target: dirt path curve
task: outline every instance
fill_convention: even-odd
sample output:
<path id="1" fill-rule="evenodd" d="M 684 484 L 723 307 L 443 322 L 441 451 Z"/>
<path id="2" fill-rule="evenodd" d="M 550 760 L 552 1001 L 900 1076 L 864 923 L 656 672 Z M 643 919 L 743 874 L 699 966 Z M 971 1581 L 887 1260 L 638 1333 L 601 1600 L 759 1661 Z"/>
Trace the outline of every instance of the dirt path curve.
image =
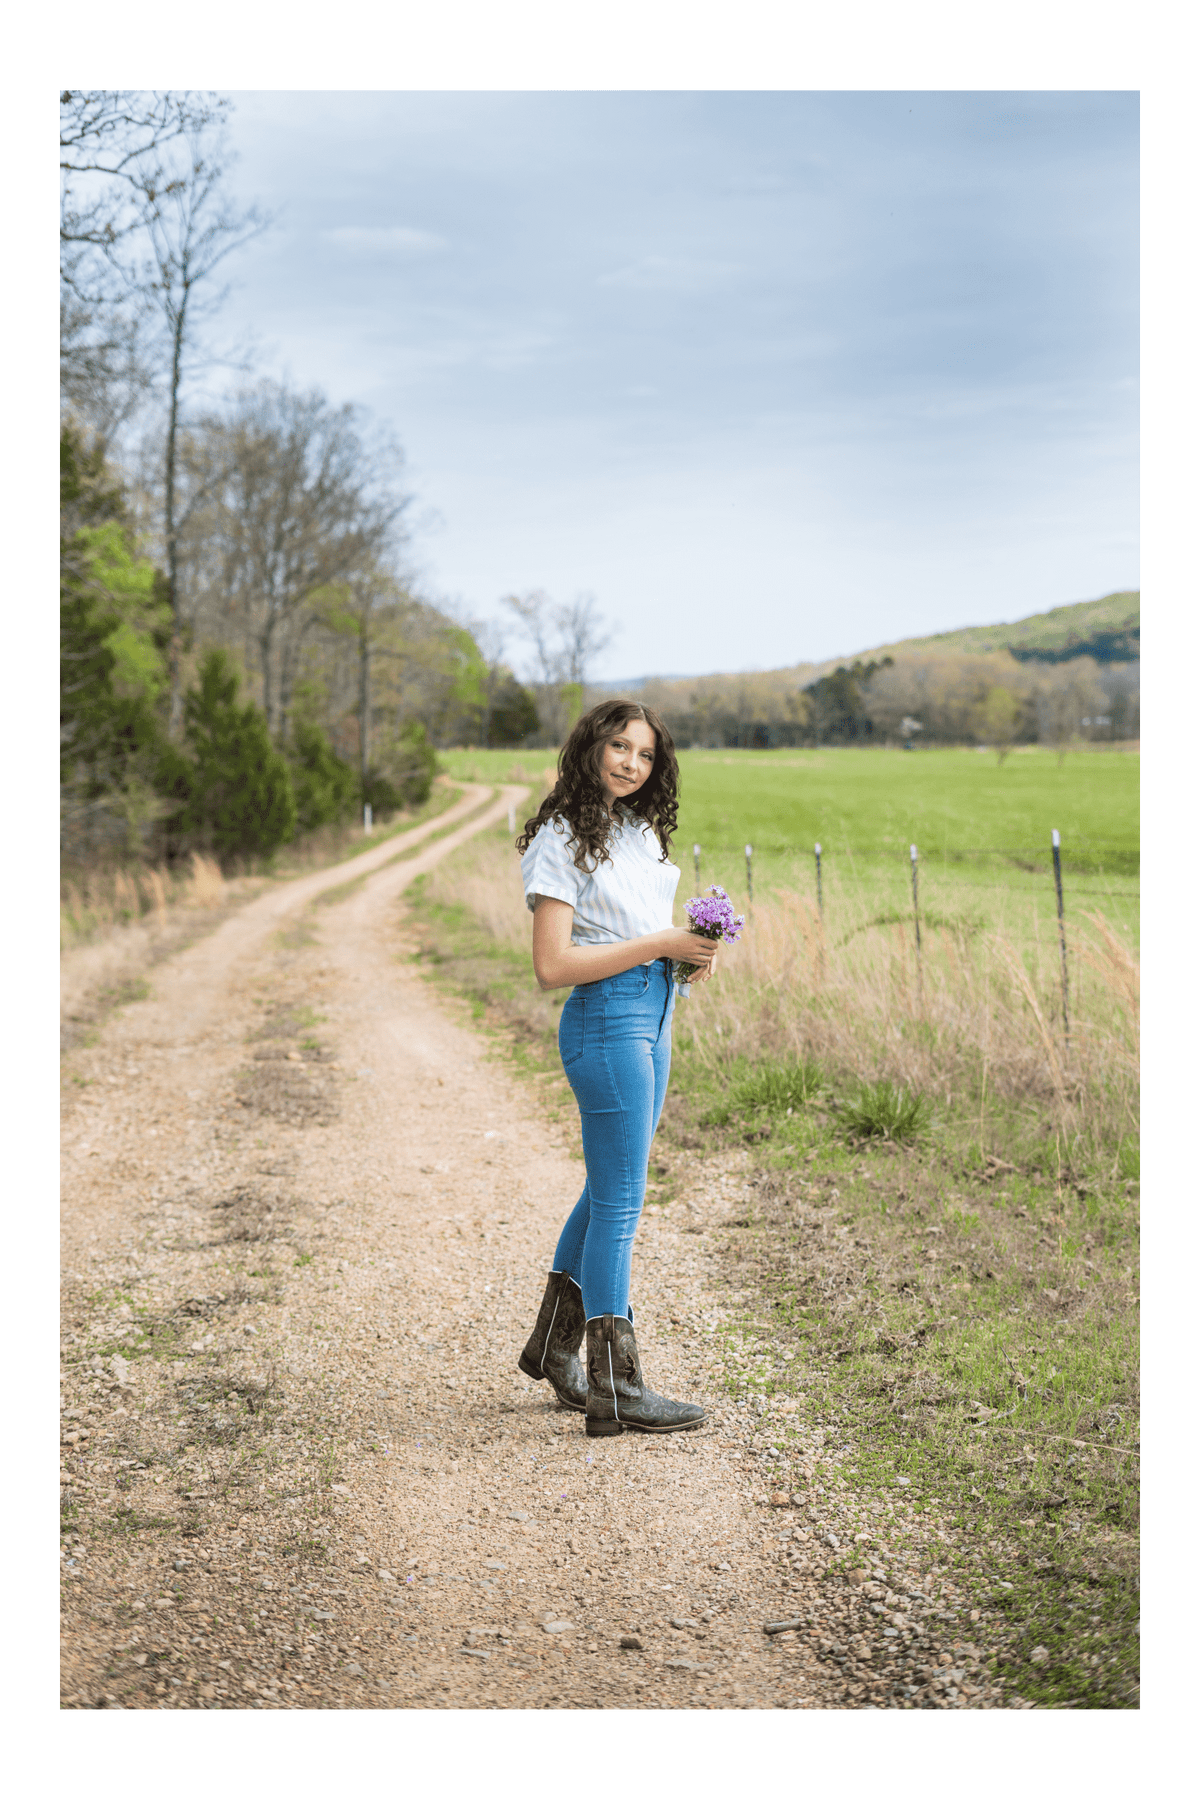
<path id="1" fill-rule="evenodd" d="M 515 1371 L 558 1231 L 582 1181 L 579 1159 L 457 1005 L 436 996 L 413 967 L 397 901 L 407 883 L 526 795 L 507 787 L 482 811 L 477 788 L 427 829 L 458 828 L 406 860 L 417 834 L 265 895 L 155 973 L 156 995 L 116 1014 L 96 1044 L 71 1056 L 64 1133 L 64 1704 L 79 1707 L 685 1707 L 891 1704 L 884 1641 L 863 1649 L 834 1642 L 821 1583 L 835 1550 L 813 1516 L 767 1509 L 766 1458 L 750 1422 L 715 1390 L 718 1362 L 706 1336 L 725 1316 L 710 1228 L 746 1202 L 740 1164 L 707 1167 L 690 1198 L 642 1225 L 633 1283 L 647 1373 L 663 1390 L 706 1397 L 714 1422 L 691 1437 L 587 1440 L 581 1422 Z M 801 1633 L 766 1637 L 764 1620 L 810 1616 Z"/>

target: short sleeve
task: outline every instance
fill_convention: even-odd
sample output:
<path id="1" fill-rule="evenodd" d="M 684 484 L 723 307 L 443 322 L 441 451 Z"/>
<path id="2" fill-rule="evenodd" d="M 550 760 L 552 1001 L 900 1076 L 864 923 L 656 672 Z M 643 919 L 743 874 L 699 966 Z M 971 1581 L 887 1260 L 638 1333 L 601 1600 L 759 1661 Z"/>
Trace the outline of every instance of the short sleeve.
<path id="1" fill-rule="evenodd" d="M 521 858 L 521 867 L 527 908 L 533 912 L 538 895 L 560 900 L 574 907 L 587 877 L 575 867 L 569 847 L 570 839 L 566 830 L 556 829 L 556 821 L 550 820 L 541 827 Z"/>

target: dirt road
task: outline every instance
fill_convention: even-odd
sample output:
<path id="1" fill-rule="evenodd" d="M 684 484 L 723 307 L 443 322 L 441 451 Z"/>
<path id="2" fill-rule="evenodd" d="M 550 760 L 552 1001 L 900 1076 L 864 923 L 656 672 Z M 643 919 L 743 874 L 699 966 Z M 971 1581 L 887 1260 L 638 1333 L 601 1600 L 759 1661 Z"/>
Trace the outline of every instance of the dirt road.
<path id="1" fill-rule="evenodd" d="M 826 1575 L 846 1526 L 820 1484 L 821 1431 L 800 1439 L 817 1495 L 801 1510 L 770 1507 L 761 1415 L 722 1396 L 713 1332 L 726 1314 L 711 1228 L 745 1201 L 738 1161 L 697 1169 L 690 1196 L 643 1225 L 635 1254 L 634 1293 L 646 1373 L 663 1390 L 708 1401 L 711 1425 L 684 1438 L 587 1440 L 582 1421 L 516 1372 L 560 1225 L 581 1186 L 582 1166 L 528 1087 L 509 1074 L 461 1008 L 437 996 L 412 966 L 398 898 L 414 877 L 524 797 L 524 789 L 474 790 L 421 833 L 451 832 L 420 848 L 417 833 L 261 896 L 209 937 L 156 970 L 154 995 L 115 1014 L 97 1041 L 68 1058 L 64 1138 L 64 1704 L 73 1707 L 755 1707 L 997 1703 L 965 1643 L 919 1672 L 920 1606 L 910 1632 L 881 1622 L 887 1583 L 856 1588 Z M 800 1617 L 804 1628 L 768 1637 L 763 1623 Z M 945 1584 L 919 1600 L 953 1608 Z"/>

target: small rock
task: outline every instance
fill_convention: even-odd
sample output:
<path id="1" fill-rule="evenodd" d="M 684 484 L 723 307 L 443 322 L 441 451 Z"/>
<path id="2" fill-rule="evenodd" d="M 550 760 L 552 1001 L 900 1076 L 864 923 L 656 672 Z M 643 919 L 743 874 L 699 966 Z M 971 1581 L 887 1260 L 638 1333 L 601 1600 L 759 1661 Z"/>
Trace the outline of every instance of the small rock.
<path id="1" fill-rule="evenodd" d="M 825 1540 L 836 1552 L 840 1547 L 840 1542 L 838 1536 L 832 1532 L 828 1532 L 825 1536 Z"/>
<path id="2" fill-rule="evenodd" d="M 644 1649 L 644 1645 L 640 1639 L 634 1635 L 622 1635 L 619 1641 L 619 1647 L 623 1649 L 634 1650 L 640 1651 Z"/>
<path id="3" fill-rule="evenodd" d="M 689 1617 L 673 1617 L 669 1619 L 671 1627 L 679 1630 L 695 1628 L 697 1621 Z"/>
<path id="4" fill-rule="evenodd" d="M 386 1679 L 381 1677 L 377 1679 L 377 1688 L 384 1690 L 389 1690 L 391 1683 Z"/>
<path id="5" fill-rule="evenodd" d="M 463 1647 L 459 1650 L 461 1654 L 479 1659 L 489 1659 L 490 1651 L 477 1649 L 467 1647 Z"/>
<path id="6" fill-rule="evenodd" d="M 258 1334 L 257 1328 L 251 1324 L 246 1324 L 242 1327 L 244 1335 L 253 1336 Z"/>
<path id="7" fill-rule="evenodd" d="M 346 1664 L 342 1672 L 355 1677 L 363 1677 L 365 1672 L 361 1665 L 353 1661 Z"/>
<path id="8" fill-rule="evenodd" d="M 1045 1663 L 1049 1658 L 1049 1650 L 1044 1646 L 1039 1645 L 1032 1650 L 1029 1657 L 1030 1663 L 1037 1665 Z"/>
<path id="9" fill-rule="evenodd" d="M 528 1521 L 530 1515 L 526 1512 L 520 1511 L 511 1511 L 505 1515 L 508 1518 L 523 1523 Z"/>
<path id="10" fill-rule="evenodd" d="M 576 1625 L 572 1621 L 558 1620 L 548 1620 L 543 1622 L 542 1629 L 549 1634 L 560 1634 L 574 1629 Z"/>
<path id="11" fill-rule="evenodd" d="M 906 1487 L 911 1485 L 911 1481 L 909 1477 L 896 1476 L 895 1480 L 895 1484 L 899 1486 L 904 1486 Z"/>
<path id="12" fill-rule="evenodd" d="M 395 1577 L 392 1572 L 384 1568 L 377 1569 L 377 1576 L 379 1580 L 386 1582 L 394 1581 Z"/>
<path id="13" fill-rule="evenodd" d="M 496 1571 L 507 1571 L 507 1566 L 502 1561 L 496 1560 L 489 1560 L 483 1564 L 486 1568 Z"/>
<path id="14" fill-rule="evenodd" d="M 681 1658 L 667 1659 L 663 1662 L 663 1667 L 694 1670 L 702 1668 L 704 1664 Z"/>

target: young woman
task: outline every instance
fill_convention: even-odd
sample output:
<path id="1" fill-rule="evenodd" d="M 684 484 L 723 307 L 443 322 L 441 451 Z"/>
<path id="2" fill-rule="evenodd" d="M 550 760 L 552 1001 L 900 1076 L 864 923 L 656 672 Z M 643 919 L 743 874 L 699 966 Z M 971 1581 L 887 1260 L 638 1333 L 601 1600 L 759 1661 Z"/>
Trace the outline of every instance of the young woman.
<path id="1" fill-rule="evenodd" d="M 678 766 L 669 732 L 654 711 L 628 701 L 607 701 L 580 718 L 560 754 L 558 783 L 517 840 L 527 904 L 533 913 L 533 963 L 542 989 L 572 986 L 559 1027 L 559 1051 L 581 1115 L 587 1181 L 559 1239 L 537 1323 L 517 1365 L 530 1377 L 549 1380 L 562 1405 L 585 1413 L 588 1436 L 615 1435 L 626 1429 L 659 1433 L 694 1428 L 705 1421 L 703 1407 L 662 1398 L 644 1385 L 629 1302 L 632 1245 L 643 1204 L 649 1154 L 668 1084 L 674 999 L 672 960 L 696 964 L 693 984 L 711 978 L 718 945 L 670 924 L 679 871 L 667 858 L 677 816 Z M 586 1333 L 586 1377 L 576 1354 Z"/>

